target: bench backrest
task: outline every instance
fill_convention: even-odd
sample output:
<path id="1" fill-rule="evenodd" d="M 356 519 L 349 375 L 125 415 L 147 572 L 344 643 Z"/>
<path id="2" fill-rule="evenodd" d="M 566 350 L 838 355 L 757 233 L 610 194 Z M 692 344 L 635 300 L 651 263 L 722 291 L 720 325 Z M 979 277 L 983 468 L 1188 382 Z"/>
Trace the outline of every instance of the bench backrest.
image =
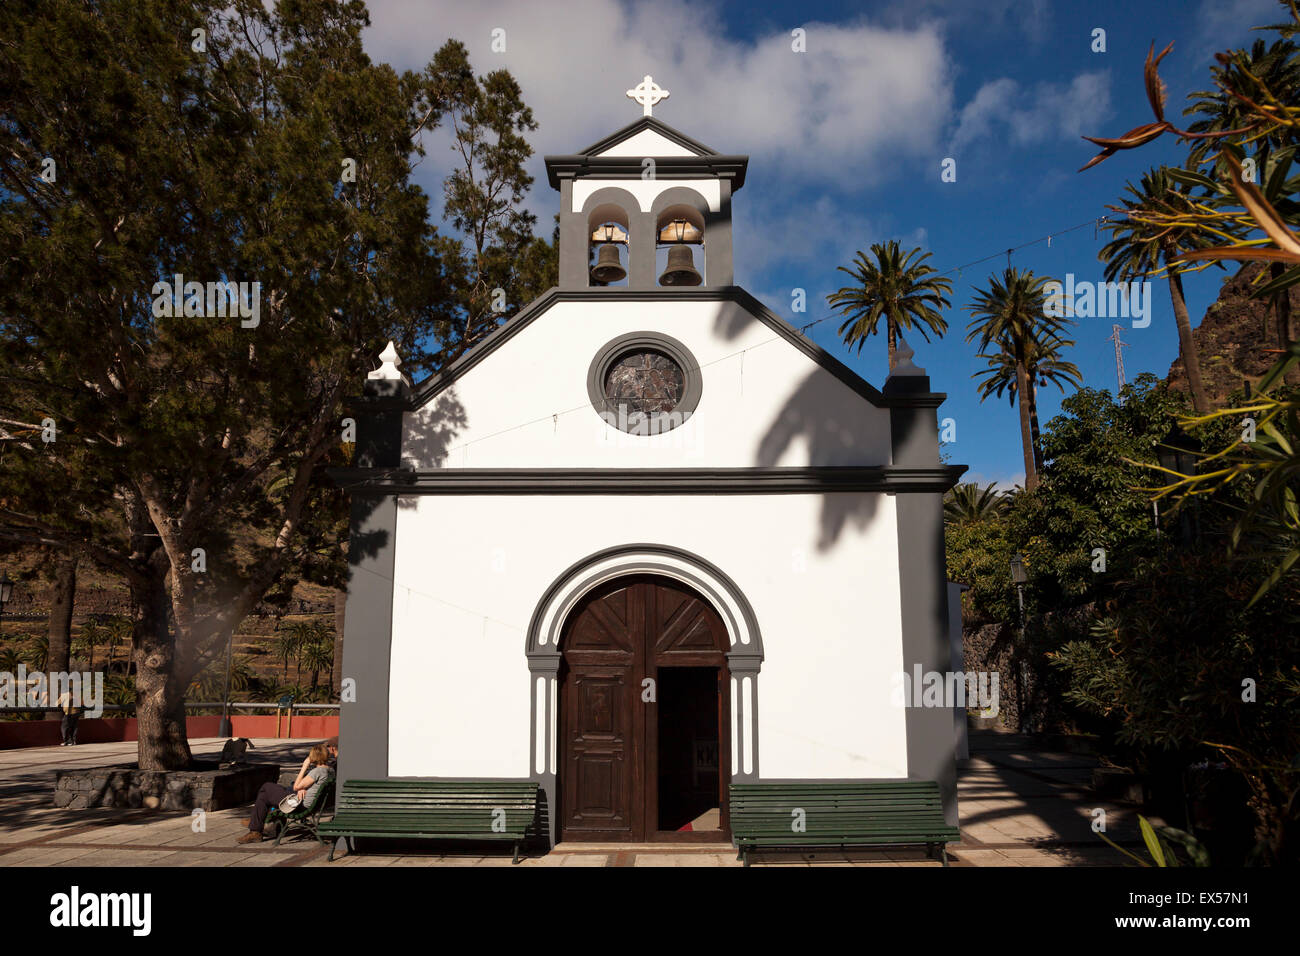
<path id="1" fill-rule="evenodd" d="M 942 798 L 937 783 L 930 781 L 892 781 L 879 783 L 791 784 L 735 784 L 730 786 L 730 818 L 733 831 L 745 833 L 758 832 L 775 834 L 796 832 L 810 834 L 855 832 L 870 833 L 944 827 Z M 802 829 L 794 829 L 796 821 Z"/>
<path id="2" fill-rule="evenodd" d="M 514 830 L 531 823 L 537 811 L 539 788 L 535 782 L 418 781 L 383 780 L 347 780 L 343 785 L 336 810 L 338 814 L 358 813 L 386 817 L 416 817 L 478 825 L 488 831 L 500 819 L 502 810 L 508 828 Z"/>

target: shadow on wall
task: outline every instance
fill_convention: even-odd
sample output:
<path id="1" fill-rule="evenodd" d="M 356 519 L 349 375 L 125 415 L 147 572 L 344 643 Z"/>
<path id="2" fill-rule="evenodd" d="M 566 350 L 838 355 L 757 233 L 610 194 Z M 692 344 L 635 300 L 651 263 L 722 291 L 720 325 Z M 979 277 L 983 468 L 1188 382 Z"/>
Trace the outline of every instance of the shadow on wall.
<path id="1" fill-rule="evenodd" d="M 422 467 L 442 466 L 447 460 L 457 436 L 463 432 L 468 422 L 468 416 L 453 387 L 443 391 L 416 416 L 408 417 L 403 427 L 402 458 L 404 462 L 413 462 Z M 390 543 L 390 533 L 386 516 L 381 510 L 391 496 L 368 494 L 360 489 L 347 488 L 352 500 L 349 563 L 353 568 L 379 555 Z M 399 509 L 414 509 L 417 505 L 416 496 L 402 496 L 396 500 Z"/>
<path id="2" fill-rule="evenodd" d="M 847 403 L 865 401 L 818 368 L 811 372 L 791 394 L 775 420 L 771 423 L 759 444 L 754 463 L 760 467 L 774 467 L 786 451 L 800 440 L 806 445 L 812 466 L 828 466 L 856 464 L 863 439 L 871 440 L 837 416 L 836 411 Z M 826 551 L 833 547 L 846 525 L 852 524 L 858 531 L 867 528 L 875 517 L 880 496 L 872 494 L 838 494 L 824 498 L 817 542 L 818 551 Z"/>

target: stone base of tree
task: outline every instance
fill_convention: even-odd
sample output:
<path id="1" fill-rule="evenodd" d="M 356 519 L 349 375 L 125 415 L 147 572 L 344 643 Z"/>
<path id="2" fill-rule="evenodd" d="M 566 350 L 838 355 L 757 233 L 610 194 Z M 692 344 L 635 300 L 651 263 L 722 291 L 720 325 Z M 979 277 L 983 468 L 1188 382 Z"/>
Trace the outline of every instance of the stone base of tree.
<path id="1" fill-rule="evenodd" d="M 259 764 L 221 770 L 214 764 L 197 764 L 194 768 L 182 771 L 140 771 L 134 764 L 56 772 L 54 806 L 58 808 L 81 809 L 97 807 L 178 810 L 200 809 L 214 811 L 238 806 L 252 802 L 263 783 L 276 781 L 280 776 L 280 768 L 273 764 Z"/>

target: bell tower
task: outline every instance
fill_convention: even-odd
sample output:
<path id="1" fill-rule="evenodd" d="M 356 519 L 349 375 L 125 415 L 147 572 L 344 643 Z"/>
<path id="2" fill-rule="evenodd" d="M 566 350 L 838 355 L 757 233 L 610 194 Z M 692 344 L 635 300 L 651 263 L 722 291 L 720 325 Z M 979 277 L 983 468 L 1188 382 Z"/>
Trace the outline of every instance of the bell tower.
<path id="1" fill-rule="evenodd" d="M 559 287 L 564 290 L 615 288 L 644 290 L 695 286 L 720 287 L 734 284 L 731 227 L 731 196 L 743 186 L 749 157 L 721 154 L 673 129 L 652 115 L 653 106 L 670 95 L 648 75 L 626 95 L 643 107 L 643 117 L 576 154 L 545 156 L 549 183 L 561 193 L 559 269 Z"/>

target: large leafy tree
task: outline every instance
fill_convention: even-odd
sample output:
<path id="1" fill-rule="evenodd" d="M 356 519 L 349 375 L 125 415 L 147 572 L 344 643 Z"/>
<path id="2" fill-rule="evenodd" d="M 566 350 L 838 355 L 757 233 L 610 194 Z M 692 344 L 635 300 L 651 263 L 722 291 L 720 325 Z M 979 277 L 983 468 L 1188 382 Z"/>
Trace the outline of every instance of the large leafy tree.
<path id="1" fill-rule="evenodd" d="M 1048 298 L 1045 288 L 1050 279 L 1008 267 L 1001 277 L 991 276 L 987 290 L 975 289 L 975 300 L 967 307 L 974 317 L 968 325 L 967 341 L 977 340 L 981 353 L 993 343 L 1014 367 L 1026 480 L 1025 489 L 1031 492 L 1039 485 L 1030 412 L 1031 381 L 1029 368 L 1052 340 L 1059 340 L 1063 319 L 1048 314 L 1047 302 Z"/>
<path id="2" fill-rule="evenodd" d="M 928 343 L 928 331 L 943 336 L 948 325 L 939 310 L 949 307 L 950 282 L 924 261 L 931 255 L 915 248 L 904 253 L 896 239 L 883 244 L 874 244 L 869 248 L 874 261 L 861 251 L 857 253 L 852 267 L 837 267 L 854 279 L 855 283 L 827 296 L 829 304 L 846 317 L 838 332 L 850 347 L 856 345 L 859 352 L 869 337 L 877 333 L 882 318 L 886 325 L 889 370 L 894 369 L 899 332 L 916 329 Z"/>
<path id="3" fill-rule="evenodd" d="M 371 63 L 360 41 L 369 16 L 361 2 L 284 0 L 271 10 L 257 0 L 108 0 L 92 5 L 73 0 L 21 1 L 0 7 L 0 84 L 7 90 L 0 133 L 0 407 L 10 439 L 0 446 L 0 531 L 10 538 L 54 548 L 73 547 L 128 581 L 133 607 L 140 767 L 163 770 L 189 764 L 182 700 L 193 679 L 219 654 L 232 630 L 285 571 L 332 547 L 337 520 L 322 468 L 346 460 L 342 406 L 389 337 L 397 340 L 410 367 L 427 369 L 457 332 L 456 265 L 428 221 L 427 197 L 409 181 L 421 131 L 444 119 L 458 78 L 442 74 L 436 61 L 420 74 Z M 177 274 L 201 283 L 247 282 L 260 307 L 258 316 L 216 316 L 201 297 L 186 297 L 190 315 L 161 315 L 159 283 Z M 42 441 L 44 421 L 54 426 L 55 441 Z"/>

